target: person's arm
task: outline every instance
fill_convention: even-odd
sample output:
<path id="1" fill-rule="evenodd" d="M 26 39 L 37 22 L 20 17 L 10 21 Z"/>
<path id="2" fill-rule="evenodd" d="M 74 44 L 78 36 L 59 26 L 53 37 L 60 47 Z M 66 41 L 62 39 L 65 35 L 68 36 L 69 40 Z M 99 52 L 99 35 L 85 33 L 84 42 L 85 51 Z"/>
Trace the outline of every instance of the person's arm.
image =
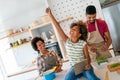
<path id="1" fill-rule="evenodd" d="M 37 61 L 37 65 L 39 73 L 39 75 L 43 75 L 41 74 L 43 73 L 45 69 L 44 60 L 41 56 L 38 56 Z"/>
<path id="2" fill-rule="evenodd" d="M 111 46 L 112 40 L 110 34 L 110 32 L 105 32 L 106 40 L 106 44 L 108 47 L 109 48 L 110 44 Z"/>
<path id="3" fill-rule="evenodd" d="M 58 31 L 63 41 L 66 42 L 67 38 L 68 38 L 64 32 L 55 18 L 52 13 L 49 7 L 48 9 L 47 7 L 46 12 L 51 19 L 53 23 Z"/>
<path id="4" fill-rule="evenodd" d="M 61 72 L 62 70 L 62 60 L 58 55 L 58 54 L 53 51 L 52 53 L 54 54 L 57 59 L 57 61 L 56 59 L 57 66 L 55 71 L 57 72 Z"/>
<path id="5" fill-rule="evenodd" d="M 112 42 L 112 40 L 109 32 L 105 32 L 105 44 L 102 48 L 102 50 L 104 50 L 105 51 L 106 49 L 107 51 Z"/>
<path id="6" fill-rule="evenodd" d="M 87 70 L 90 69 L 90 65 L 91 61 L 88 51 L 87 43 L 84 48 L 84 54 L 87 60 L 86 67 Z"/>
<path id="7" fill-rule="evenodd" d="M 108 26 L 104 20 L 104 26 L 103 24 L 104 28 L 104 32 L 105 30 L 104 34 L 105 40 L 105 44 L 102 48 L 102 50 L 105 50 L 103 51 L 108 50 L 109 46 L 111 45 L 112 41 L 108 27 Z"/>

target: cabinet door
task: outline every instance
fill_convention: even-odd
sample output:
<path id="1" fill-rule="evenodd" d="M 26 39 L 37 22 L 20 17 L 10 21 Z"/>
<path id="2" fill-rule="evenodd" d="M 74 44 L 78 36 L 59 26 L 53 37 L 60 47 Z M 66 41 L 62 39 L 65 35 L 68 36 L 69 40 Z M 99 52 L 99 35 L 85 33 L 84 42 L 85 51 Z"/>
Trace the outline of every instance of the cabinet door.
<path id="1" fill-rule="evenodd" d="M 53 24 L 49 23 L 44 25 L 41 26 L 41 25 L 36 28 L 34 28 L 30 30 L 32 37 L 41 37 L 45 40 L 47 40 L 51 39 L 52 34 L 54 34 L 53 27 L 52 29 L 52 25 Z"/>

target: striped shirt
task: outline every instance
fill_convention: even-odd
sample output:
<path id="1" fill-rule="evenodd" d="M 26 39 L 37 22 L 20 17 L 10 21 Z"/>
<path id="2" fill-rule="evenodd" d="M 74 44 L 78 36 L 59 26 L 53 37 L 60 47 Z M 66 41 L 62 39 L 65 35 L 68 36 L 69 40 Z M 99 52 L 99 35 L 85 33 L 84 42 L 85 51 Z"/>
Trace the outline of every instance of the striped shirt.
<path id="1" fill-rule="evenodd" d="M 85 58 L 83 51 L 84 45 L 85 47 L 86 42 L 82 40 L 80 40 L 76 43 L 71 42 L 71 40 L 69 39 L 68 38 L 66 42 L 65 46 L 66 44 L 66 49 L 69 61 L 71 65 L 71 66 L 75 66 L 73 65 L 79 62 L 84 60 Z"/>

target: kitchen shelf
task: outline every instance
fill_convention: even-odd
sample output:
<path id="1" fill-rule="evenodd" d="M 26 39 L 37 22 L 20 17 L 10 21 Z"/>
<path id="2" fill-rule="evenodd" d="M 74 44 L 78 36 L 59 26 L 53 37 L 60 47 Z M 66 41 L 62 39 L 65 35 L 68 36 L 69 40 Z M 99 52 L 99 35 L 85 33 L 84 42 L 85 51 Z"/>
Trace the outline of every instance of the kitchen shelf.
<path id="1" fill-rule="evenodd" d="M 110 0 L 112 1 L 108 1 L 101 4 L 102 9 L 103 8 L 113 4 L 118 2 L 120 0 Z"/>
<path id="2" fill-rule="evenodd" d="M 1 40 L 9 37 L 7 36 L 5 36 L 1 38 L 0 39 Z"/>
<path id="3" fill-rule="evenodd" d="M 18 32 L 7 36 L 7 37 L 11 37 L 19 35 L 29 31 L 29 29 L 25 30 L 21 32 Z"/>
<path id="4" fill-rule="evenodd" d="M 0 39 L 1 40 L 5 38 L 13 37 L 24 33 L 29 31 L 29 29 L 27 29 L 21 32 L 14 33 L 1 38 Z"/>
<path id="5" fill-rule="evenodd" d="M 13 37 L 24 33 L 26 32 L 30 32 L 28 31 L 31 30 L 35 29 L 39 27 L 43 27 L 50 24 L 51 22 L 49 22 L 51 21 L 44 23 L 30 29 L 27 29 L 21 32 L 14 33 L 3 37 L 1 38 L 0 39 L 1 40 L 5 38 Z"/>
<path id="6" fill-rule="evenodd" d="M 51 21 L 45 23 L 43 23 L 35 27 L 29 29 L 31 30 L 36 29 L 41 27 L 45 27 L 47 25 L 51 24 Z"/>
<path id="7" fill-rule="evenodd" d="M 6 50 L 17 48 L 24 45 L 31 43 L 31 41 L 27 41 L 29 42 L 24 42 L 24 43 L 17 46 L 11 47 Z"/>

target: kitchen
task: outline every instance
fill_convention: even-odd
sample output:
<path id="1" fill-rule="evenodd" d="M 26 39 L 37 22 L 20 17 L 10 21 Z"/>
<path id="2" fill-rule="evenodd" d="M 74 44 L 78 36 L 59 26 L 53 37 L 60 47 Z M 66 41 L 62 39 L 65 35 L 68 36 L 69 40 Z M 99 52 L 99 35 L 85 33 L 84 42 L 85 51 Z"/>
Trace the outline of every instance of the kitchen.
<path id="1" fill-rule="evenodd" d="M 64 47 L 64 44 L 60 38 L 58 33 L 57 32 L 54 28 L 54 26 L 52 30 L 47 28 L 49 30 L 43 29 L 41 28 L 46 27 L 52 26 L 51 27 L 54 25 L 51 23 L 49 23 L 49 20 L 45 21 L 41 17 L 46 15 L 45 10 L 48 5 L 50 6 L 53 11 L 53 14 L 56 15 L 57 20 L 59 21 L 66 32 L 67 35 L 68 33 L 68 27 L 74 20 L 78 20 L 81 19 L 85 20 L 85 18 L 84 11 L 80 11 L 79 12 L 79 8 L 84 7 L 81 9 L 85 10 L 85 6 L 77 4 L 77 0 L 75 2 L 72 0 L 68 1 L 70 0 L 58 1 L 59 0 L 54 1 L 48 0 L 48 2 L 39 0 L 30 0 L 32 1 L 25 0 L 20 1 L 16 0 L 9 1 L 4 0 L 6 1 L 0 1 L 0 25 L 0 38 L 1 38 L 5 37 L 8 33 L 7 34 L 7 30 L 14 29 L 13 32 L 17 32 L 17 30 L 22 32 L 22 34 L 8 38 L 0 39 L 0 52 L 1 50 L 0 57 L 0 66 L 1 75 L 2 75 L 0 79 L 7 80 L 15 80 L 11 78 L 16 77 L 16 80 L 23 80 L 23 79 L 28 80 L 31 78 L 33 78 L 31 80 L 37 76 L 38 72 L 35 70 L 33 70 L 34 74 L 28 72 L 29 73 L 18 75 L 16 75 L 20 77 L 19 78 L 11 75 L 14 75 L 10 73 L 13 73 L 18 72 L 22 69 L 19 68 L 20 65 L 22 68 L 30 68 L 35 69 L 31 67 L 30 63 L 34 62 L 34 61 L 37 56 L 36 52 L 33 50 L 29 42 L 31 38 L 29 37 L 33 37 L 38 34 L 42 34 L 37 36 L 43 36 L 46 40 L 49 39 L 48 44 L 52 41 L 51 40 L 54 42 L 59 42 L 54 44 L 53 43 L 54 47 L 51 48 L 56 48 L 55 45 L 59 46 L 59 48 L 57 49 L 63 59 L 66 60 L 66 55 Z M 102 12 L 102 10 L 105 12 L 104 10 L 105 8 L 101 10 L 100 3 L 98 0 L 93 1 L 91 0 L 86 0 L 86 2 L 81 0 L 80 0 L 81 2 L 82 3 L 86 5 L 90 4 L 94 4 L 97 6 L 98 10 L 98 16 L 96 17 L 104 18 Z M 20 40 L 18 39 L 24 39 L 25 37 L 27 42 L 28 41 L 26 44 L 19 47 L 16 47 L 11 49 L 10 44 L 11 43 L 13 43 L 17 41 L 19 42 Z M 112 53 L 113 56 L 119 55 L 119 51 L 118 51 L 115 49 L 116 54 L 114 55 L 114 52 L 111 50 L 113 54 Z M 34 31 L 37 32 L 37 29 L 40 28 L 39 32 L 41 30 L 45 32 L 40 33 L 34 33 Z M 27 29 L 31 29 L 29 31 L 25 32 L 23 32 Z M 113 46 L 114 48 L 116 43 L 113 43 Z M 75 14 L 73 11 L 74 9 L 76 12 Z M 27 75 L 32 76 L 28 78 Z M 56 39 L 54 39 L 54 36 L 56 36 Z M 101 0 L 103 3 L 105 0 L 104 1 Z M 57 13 L 55 12 L 59 12 L 59 14 Z M 7 77 L 10 76 L 12 76 L 12 77 Z M 63 2 L 66 1 L 66 3 Z M 114 2 L 113 6 L 115 4 Z M 63 14 L 66 13 L 66 15 Z M 21 30 L 22 28 L 23 30 L 23 31 Z M 55 35 L 52 34 L 56 33 L 55 34 Z M 120 46 L 116 47 L 119 48 L 119 47 Z M 114 35 L 113 38 L 114 40 Z M 26 70 L 24 71 L 27 72 Z M 4 6 L 4 10 L 3 8 Z M 46 37 L 47 35 L 47 39 Z"/>

